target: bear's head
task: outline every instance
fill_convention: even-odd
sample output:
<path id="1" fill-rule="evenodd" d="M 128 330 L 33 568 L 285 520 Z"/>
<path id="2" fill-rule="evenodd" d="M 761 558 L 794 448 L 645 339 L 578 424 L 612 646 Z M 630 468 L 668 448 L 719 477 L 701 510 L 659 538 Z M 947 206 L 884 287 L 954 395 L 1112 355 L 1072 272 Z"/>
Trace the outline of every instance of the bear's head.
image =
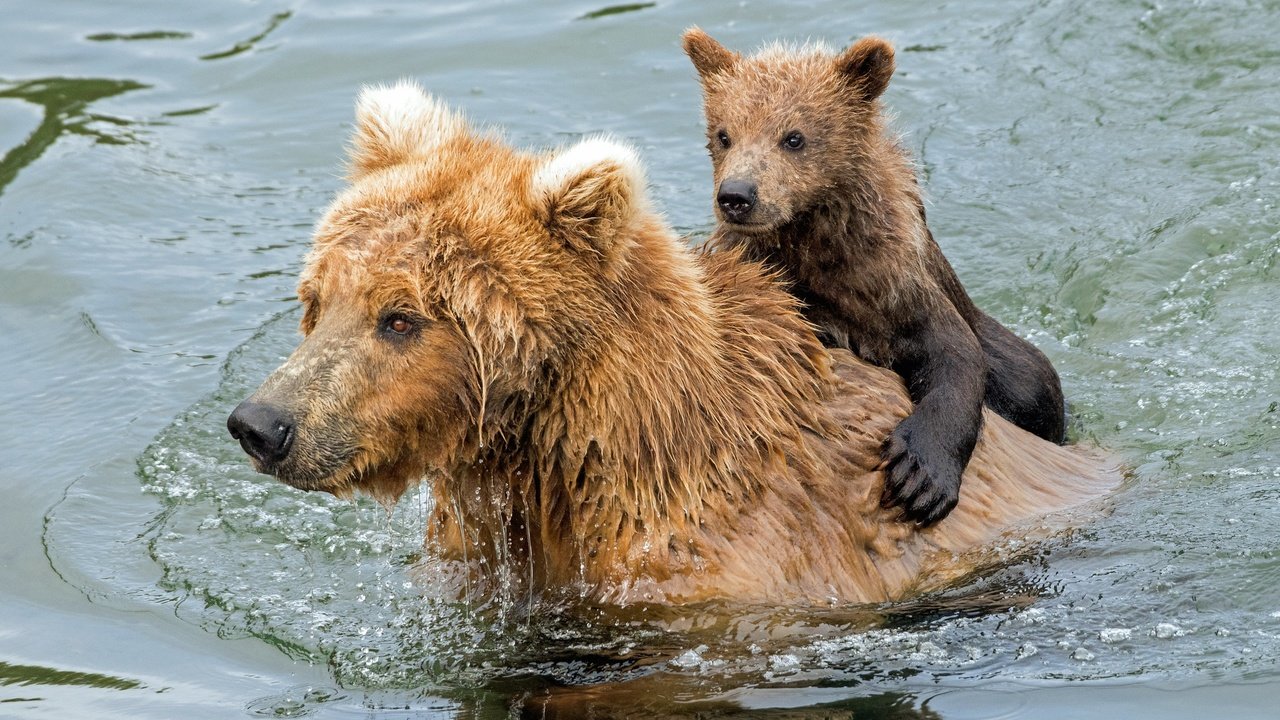
<path id="1" fill-rule="evenodd" d="M 894 50 L 886 40 L 866 36 L 838 55 L 816 47 L 771 46 L 748 58 L 729 50 L 695 26 L 683 34 L 684 49 L 698 71 L 703 91 L 709 150 L 714 169 L 716 217 L 736 230 L 746 234 L 768 233 L 824 203 L 834 193 L 842 189 L 846 178 L 859 172 L 860 160 L 883 132 L 879 101 L 894 71 Z"/>
<path id="2" fill-rule="evenodd" d="M 252 458 L 256 468 L 298 488 L 346 495 L 358 490 L 389 501 L 426 474 L 449 471 L 481 461 L 485 450 L 519 437 L 570 355 L 590 352 L 593 334 L 609 307 L 604 286 L 627 262 L 631 240 L 627 228 L 646 216 L 643 171 L 632 149 L 607 139 L 588 139 L 558 153 L 537 155 L 515 151 L 490 134 L 474 132 L 461 117 L 408 81 L 365 90 L 360 98 L 350 158 L 349 187 L 339 194 L 318 224 L 297 291 L 303 308 L 301 345 L 228 420 L 229 430 Z"/>

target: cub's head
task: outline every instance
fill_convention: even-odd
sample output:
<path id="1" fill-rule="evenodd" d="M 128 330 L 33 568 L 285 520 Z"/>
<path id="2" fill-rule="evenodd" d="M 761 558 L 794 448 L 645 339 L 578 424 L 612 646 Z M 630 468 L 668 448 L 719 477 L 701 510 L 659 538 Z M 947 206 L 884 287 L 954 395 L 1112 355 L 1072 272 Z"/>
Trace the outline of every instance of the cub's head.
<path id="1" fill-rule="evenodd" d="M 715 210 L 718 218 L 742 233 L 767 233 L 822 203 L 857 167 L 861 156 L 883 131 L 878 100 L 887 87 L 894 68 L 894 50 L 888 42 L 874 37 L 863 38 L 838 55 L 813 47 L 795 48 L 773 45 L 748 58 L 729 50 L 695 26 L 683 35 L 684 48 L 699 74 L 703 91 L 708 138 L 716 189 Z"/>
<path id="2" fill-rule="evenodd" d="M 605 285 L 627 261 L 632 227 L 645 211 L 643 172 L 632 149 L 606 139 L 591 139 L 552 155 L 517 152 L 490 135 L 471 131 L 464 119 L 407 81 L 392 86 L 366 89 L 359 100 L 350 160 L 349 184 L 319 221 L 297 292 L 303 308 L 301 345 L 228 419 L 228 427 L 258 468 L 298 488 L 346 494 L 359 490 L 391 500 L 426 473 L 452 471 L 478 461 L 483 450 L 518 437 L 567 358 L 588 348 L 601 314 L 609 312 Z"/>

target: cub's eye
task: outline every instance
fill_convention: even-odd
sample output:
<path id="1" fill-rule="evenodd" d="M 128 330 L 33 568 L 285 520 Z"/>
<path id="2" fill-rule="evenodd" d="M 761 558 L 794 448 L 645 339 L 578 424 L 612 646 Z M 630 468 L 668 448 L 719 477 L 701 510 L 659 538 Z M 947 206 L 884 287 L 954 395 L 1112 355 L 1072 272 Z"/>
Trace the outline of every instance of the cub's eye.
<path id="1" fill-rule="evenodd" d="M 805 147 L 806 141 L 803 135 L 797 131 L 793 131 L 784 137 L 782 143 L 783 147 L 789 150 L 797 151 Z"/>
<path id="2" fill-rule="evenodd" d="M 728 149 L 731 145 L 731 141 L 727 131 L 721 130 L 716 133 L 716 139 L 722 149 Z"/>
<path id="3" fill-rule="evenodd" d="M 393 339 L 399 339 L 407 336 L 413 333 L 417 326 L 414 318 L 396 312 L 385 317 L 380 324 L 380 330 L 386 336 Z"/>

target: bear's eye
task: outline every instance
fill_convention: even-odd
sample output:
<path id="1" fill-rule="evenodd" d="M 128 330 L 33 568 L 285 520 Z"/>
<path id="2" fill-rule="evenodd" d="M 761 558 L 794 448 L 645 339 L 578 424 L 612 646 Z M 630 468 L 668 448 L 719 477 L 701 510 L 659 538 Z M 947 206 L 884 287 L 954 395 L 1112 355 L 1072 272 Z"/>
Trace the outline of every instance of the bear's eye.
<path id="1" fill-rule="evenodd" d="M 797 131 L 793 131 L 784 137 L 782 143 L 783 147 L 789 150 L 796 151 L 804 148 L 806 143 L 804 135 Z"/>
<path id="2" fill-rule="evenodd" d="M 716 133 L 716 139 L 722 149 L 728 149 L 731 145 L 731 141 L 727 131 L 721 130 Z"/>
<path id="3" fill-rule="evenodd" d="M 400 339 L 408 336 L 414 332 L 418 325 L 413 318 L 403 313 L 395 312 L 385 316 L 379 324 L 379 329 L 382 334 L 390 339 Z"/>

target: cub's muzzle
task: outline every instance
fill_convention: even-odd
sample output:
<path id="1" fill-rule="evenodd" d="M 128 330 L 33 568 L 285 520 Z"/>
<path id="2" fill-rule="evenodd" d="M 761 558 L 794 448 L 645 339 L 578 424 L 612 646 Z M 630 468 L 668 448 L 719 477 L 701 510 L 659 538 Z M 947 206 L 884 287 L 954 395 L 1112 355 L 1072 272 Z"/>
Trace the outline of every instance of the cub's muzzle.
<path id="1" fill-rule="evenodd" d="M 756 184 L 747 180 L 737 179 L 727 179 L 721 183 L 717 196 L 716 201 L 719 208 L 728 222 L 739 223 L 745 221 L 750 215 L 756 204 L 758 197 Z"/>

